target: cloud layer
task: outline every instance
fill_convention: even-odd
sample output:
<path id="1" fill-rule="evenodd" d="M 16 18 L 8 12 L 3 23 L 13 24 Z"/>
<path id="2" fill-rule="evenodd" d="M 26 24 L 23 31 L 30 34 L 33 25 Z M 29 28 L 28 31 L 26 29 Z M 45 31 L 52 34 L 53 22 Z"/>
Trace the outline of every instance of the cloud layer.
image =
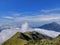
<path id="1" fill-rule="evenodd" d="M 36 28 L 34 29 L 28 28 L 28 23 L 24 23 L 22 26 L 22 28 L 13 28 L 4 30 L 1 32 L 0 33 L 0 45 L 5 41 L 7 40 L 15 34 L 15 33 L 20 32 L 24 32 L 28 31 L 26 32 L 31 31 L 29 32 L 33 31 L 36 31 L 40 33 L 54 38 L 55 37 L 59 35 L 60 33 L 60 32 L 52 31 L 41 29 Z"/>
<path id="2" fill-rule="evenodd" d="M 46 14 L 40 15 L 30 16 L 18 17 L 14 17 L 8 16 L 2 17 L 8 19 L 13 19 L 13 21 L 17 22 L 21 21 L 20 22 L 25 20 L 26 21 L 45 21 L 56 20 L 60 20 L 60 14 L 55 14 L 51 13 L 53 14 L 48 14 L 44 15 Z"/>
<path id="3" fill-rule="evenodd" d="M 2 16 L 0 20 L 2 20 L 2 21 L 0 21 L 0 23 L 16 23 L 16 22 L 20 22 L 21 23 L 21 22 L 27 21 L 27 22 L 37 22 L 36 24 L 39 22 L 39 23 L 42 22 L 43 23 L 43 22 L 52 22 L 52 21 L 59 22 L 60 19 L 60 13 L 56 13 L 60 11 L 60 8 L 54 8 L 54 9 L 43 9 L 39 11 L 39 12 L 31 15 L 26 15 L 25 12 L 22 13 L 10 12 L 10 13 L 8 13 L 8 15 L 6 14 L 6 16 Z M 29 12 L 26 12 L 26 13 L 29 13 Z M 24 14 L 25 14 L 25 15 Z M 23 16 L 24 15 L 24 16 Z"/>

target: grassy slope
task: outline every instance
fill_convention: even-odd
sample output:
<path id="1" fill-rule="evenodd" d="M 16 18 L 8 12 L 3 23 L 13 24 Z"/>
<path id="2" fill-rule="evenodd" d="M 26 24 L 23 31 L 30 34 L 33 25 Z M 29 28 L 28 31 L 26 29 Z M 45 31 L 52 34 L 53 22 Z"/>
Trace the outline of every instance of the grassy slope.
<path id="1" fill-rule="evenodd" d="M 57 38 L 52 39 L 49 37 L 41 34 L 37 32 L 28 32 L 20 33 L 22 32 L 17 32 L 15 35 L 2 44 L 3 45 L 60 45 L 60 36 L 55 37 Z M 33 38 L 33 36 L 34 36 L 34 37 Z M 39 38 L 39 39 L 38 40 L 38 38 Z M 27 40 L 28 39 L 30 40 Z"/>

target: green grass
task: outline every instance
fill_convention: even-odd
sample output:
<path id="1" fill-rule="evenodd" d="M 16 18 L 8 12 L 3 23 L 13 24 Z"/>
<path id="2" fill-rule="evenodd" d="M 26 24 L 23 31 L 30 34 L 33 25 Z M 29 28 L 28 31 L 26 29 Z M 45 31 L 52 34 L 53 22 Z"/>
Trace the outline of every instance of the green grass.
<path id="1" fill-rule="evenodd" d="M 25 32 L 23 33 L 24 35 L 30 37 L 28 38 L 32 38 L 30 40 L 26 40 L 24 36 L 23 37 L 21 32 L 18 32 L 9 39 L 2 44 L 3 45 L 60 45 L 60 35 L 55 38 L 54 39 L 49 37 L 45 35 L 43 35 L 37 32 Z M 34 40 L 32 36 L 32 34 L 34 34 L 41 38 L 42 39 L 36 40 Z"/>

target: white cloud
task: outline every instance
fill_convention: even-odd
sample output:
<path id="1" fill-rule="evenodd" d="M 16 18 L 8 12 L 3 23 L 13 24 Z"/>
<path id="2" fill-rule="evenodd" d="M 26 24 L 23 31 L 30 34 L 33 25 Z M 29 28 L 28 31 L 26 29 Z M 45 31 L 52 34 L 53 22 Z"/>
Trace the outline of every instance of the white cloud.
<path id="1" fill-rule="evenodd" d="M 55 11 L 60 11 L 60 8 L 55 8 L 53 9 L 41 10 L 41 12 L 47 13 Z"/>
<path id="2" fill-rule="evenodd" d="M 14 17 L 10 16 L 5 16 L 2 18 L 9 19 L 14 19 Z"/>
<path id="3" fill-rule="evenodd" d="M 60 20 L 60 14 L 48 14 L 46 15 L 42 15 L 30 16 L 21 17 L 17 17 L 13 20 L 16 22 L 27 21 L 36 21 L 34 22 L 38 21 L 36 22 L 43 21 L 49 21 L 56 20 Z"/>
<path id="4" fill-rule="evenodd" d="M 5 23 L 17 23 L 20 22 L 21 25 L 21 22 L 26 22 L 27 21 L 27 22 L 35 22 L 35 23 L 40 23 L 40 22 L 52 22 L 52 21 L 55 21 L 55 22 L 60 20 L 60 14 L 54 14 L 54 13 L 51 13 L 51 14 L 42 14 L 42 15 L 40 14 L 40 15 L 35 15 L 35 16 L 24 16 L 24 17 L 21 17 L 19 16 L 19 17 L 11 17 L 11 16 L 6 16 L 2 18 L 5 18 L 2 20 L 2 23 L 6 24 Z M 10 20 L 7 20 L 7 19 L 10 19 Z M 6 22 L 4 23 L 4 22 Z M 42 24 L 44 24 L 42 23 Z M 4 20 L 5 19 L 5 20 Z"/>
<path id="5" fill-rule="evenodd" d="M 5 18 L 5 19 L 12 19 L 8 21 L 6 20 L 7 22 L 22 22 L 23 21 L 24 22 L 24 21 L 28 21 L 28 22 L 42 22 L 42 21 L 46 21 L 47 22 L 47 21 L 56 21 L 56 20 L 60 20 L 60 14 L 57 13 L 48 13 L 48 12 L 56 11 L 56 10 L 60 10 L 60 8 L 51 9 L 51 10 L 43 10 L 43 12 L 47 12 L 47 14 L 40 14 L 38 15 L 36 14 L 36 15 L 33 15 L 34 16 L 26 15 L 26 16 L 19 17 L 21 16 L 21 13 L 13 13 L 11 14 L 12 16 L 4 16 L 3 18 Z M 20 15 L 20 16 L 19 15 Z M 13 19 L 13 20 L 12 20 Z M 3 20 L 2 21 L 3 21 Z"/>
<path id="6" fill-rule="evenodd" d="M 15 17 L 18 17 L 22 14 L 18 13 L 12 13 L 11 15 Z"/>
<path id="7" fill-rule="evenodd" d="M 49 17 L 41 18 L 42 21 L 46 21 L 55 20 L 59 20 L 60 18 L 60 17 L 51 17 L 47 16 Z"/>
<path id="8" fill-rule="evenodd" d="M 60 32 L 52 31 L 41 29 L 36 29 L 38 28 L 33 29 L 29 28 L 27 24 L 28 23 L 26 23 L 22 25 L 22 28 L 13 28 L 4 30 L 1 32 L 0 33 L 0 45 L 5 41 L 7 40 L 15 34 L 15 33 L 20 32 L 24 32 L 29 31 L 27 32 L 31 31 L 29 32 L 33 31 L 36 31 L 40 33 L 54 38 L 60 34 Z M 26 27 L 25 28 L 25 26 L 26 26 Z"/>

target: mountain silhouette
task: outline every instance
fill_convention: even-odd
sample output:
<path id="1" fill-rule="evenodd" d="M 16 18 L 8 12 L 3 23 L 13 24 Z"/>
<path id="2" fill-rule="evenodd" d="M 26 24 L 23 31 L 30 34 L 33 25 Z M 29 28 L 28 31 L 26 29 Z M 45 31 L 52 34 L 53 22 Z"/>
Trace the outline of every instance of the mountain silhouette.
<path id="1" fill-rule="evenodd" d="M 55 31 L 60 32 L 60 25 L 58 23 L 54 22 L 48 24 L 46 24 L 42 26 L 38 27 L 39 28 L 50 30 L 51 30 Z"/>

